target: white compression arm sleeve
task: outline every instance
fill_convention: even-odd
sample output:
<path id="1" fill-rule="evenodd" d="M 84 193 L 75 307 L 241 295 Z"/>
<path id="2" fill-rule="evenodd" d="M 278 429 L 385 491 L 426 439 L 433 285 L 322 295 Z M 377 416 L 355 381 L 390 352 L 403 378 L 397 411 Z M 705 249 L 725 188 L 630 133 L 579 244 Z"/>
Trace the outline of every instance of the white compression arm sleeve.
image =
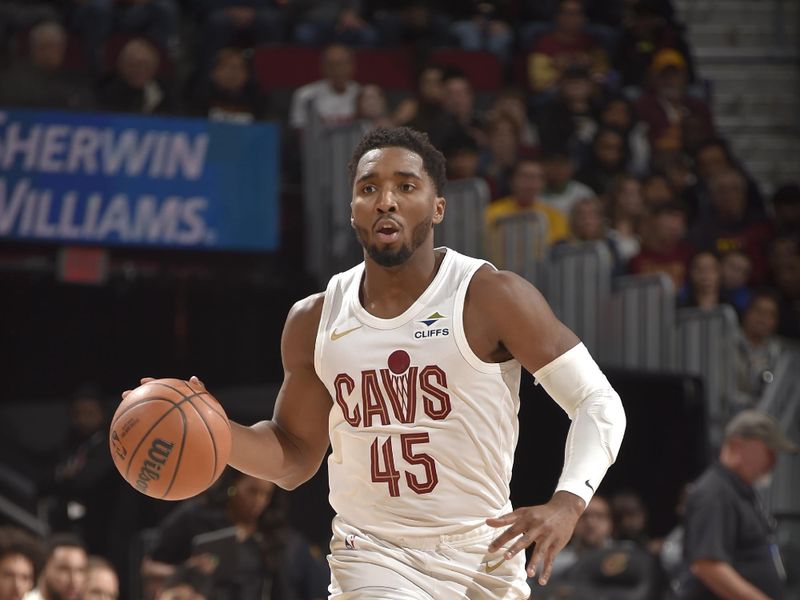
<path id="1" fill-rule="evenodd" d="M 579 496 L 588 504 L 610 465 L 614 463 L 622 441 L 626 425 L 626 419 L 621 400 L 584 345 L 580 343 L 534 373 L 535 378 L 572 420 L 566 442 L 564 467 L 555 491 L 564 490 Z"/>

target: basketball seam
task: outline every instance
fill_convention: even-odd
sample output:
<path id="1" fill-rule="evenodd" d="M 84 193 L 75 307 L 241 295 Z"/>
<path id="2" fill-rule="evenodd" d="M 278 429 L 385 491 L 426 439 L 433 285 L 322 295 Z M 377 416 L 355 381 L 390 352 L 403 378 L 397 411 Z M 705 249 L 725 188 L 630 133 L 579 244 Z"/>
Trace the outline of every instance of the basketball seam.
<path id="1" fill-rule="evenodd" d="M 177 476 L 185 446 L 187 425 L 186 422 L 186 416 L 181 409 L 179 410 L 183 423 L 181 445 L 171 479 L 166 489 L 160 498 L 163 499 L 168 495 L 172 487 Z M 184 397 L 182 402 L 187 401 L 192 406 L 191 397 Z"/>
<path id="2" fill-rule="evenodd" d="M 203 415 L 190 398 L 189 403 L 194 409 L 203 422 L 208 432 L 211 439 L 212 446 L 214 453 L 214 461 L 211 479 L 209 485 L 210 485 L 216 480 L 217 466 L 217 460 L 218 454 L 216 446 L 216 440 L 213 432 L 211 428 Z M 186 385 L 194 394 L 196 392 L 186 383 Z"/>
<path id="3" fill-rule="evenodd" d="M 134 402 L 129 406 L 127 406 L 123 412 L 116 416 L 108 428 L 113 429 L 120 419 L 132 409 L 143 404 L 147 402 L 154 401 L 166 401 L 170 403 L 175 407 L 175 402 L 168 398 L 159 397 L 155 397 L 149 396 L 149 397 L 138 400 Z"/>
<path id="4" fill-rule="evenodd" d="M 141 438 L 139 442 L 135 447 L 131 454 L 131 458 L 129 459 L 125 474 L 125 478 L 128 479 L 130 469 L 134 459 L 141 446 L 150 434 L 167 416 L 171 412 L 189 399 L 188 397 L 183 397 L 181 401 L 173 404 L 173 406 L 162 415 L 158 419 L 148 430 Z M 177 392 L 179 390 L 173 390 Z"/>
<path id="5" fill-rule="evenodd" d="M 215 409 L 214 406 L 201 397 L 204 395 L 212 396 L 209 392 L 205 391 L 203 392 L 195 392 L 195 397 L 199 398 L 202 402 L 219 416 L 227 421 L 228 419 L 225 413 Z"/>

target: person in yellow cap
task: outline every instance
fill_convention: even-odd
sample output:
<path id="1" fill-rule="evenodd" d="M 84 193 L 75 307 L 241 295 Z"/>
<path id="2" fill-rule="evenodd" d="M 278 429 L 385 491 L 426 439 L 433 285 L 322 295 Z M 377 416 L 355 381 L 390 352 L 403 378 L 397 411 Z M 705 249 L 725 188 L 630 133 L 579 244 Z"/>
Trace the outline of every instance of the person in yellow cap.
<path id="1" fill-rule="evenodd" d="M 693 128 L 691 139 L 708 139 L 714 135 L 714 126 L 711 112 L 707 104 L 699 98 L 692 97 L 687 93 L 688 73 L 686 60 L 680 52 L 671 48 L 666 48 L 659 51 L 654 55 L 649 69 L 651 82 L 648 90 L 642 95 L 637 103 L 638 118 L 648 125 L 648 135 L 654 154 L 661 152 L 676 152 L 686 150 L 685 146 L 686 128 Z"/>

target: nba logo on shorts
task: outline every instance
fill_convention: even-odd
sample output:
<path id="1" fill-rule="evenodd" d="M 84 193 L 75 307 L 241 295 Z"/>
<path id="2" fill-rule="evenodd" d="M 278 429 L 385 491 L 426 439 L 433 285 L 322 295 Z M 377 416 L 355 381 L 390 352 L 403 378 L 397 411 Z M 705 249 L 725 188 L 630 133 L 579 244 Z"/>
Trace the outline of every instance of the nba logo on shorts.
<path id="1" fill-rule="evenodd" d="M 357 549 L 356 548 L 355 543 L 356 536 L 353 534 L 348 534 L 345 538 L 345 545 L 346 549 L 353 550 Z"/>

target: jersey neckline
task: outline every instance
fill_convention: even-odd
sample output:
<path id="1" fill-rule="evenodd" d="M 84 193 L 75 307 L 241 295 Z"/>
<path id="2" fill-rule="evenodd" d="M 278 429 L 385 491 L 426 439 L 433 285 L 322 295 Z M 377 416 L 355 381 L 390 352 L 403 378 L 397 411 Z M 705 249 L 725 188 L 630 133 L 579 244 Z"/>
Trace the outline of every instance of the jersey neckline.
<path id="1" fill-rule="evenodd" d="M 430 284 L 410 306 L 404 312 L 397 316 L 389 319 L 385 319 L 374 316 L 365 309 L 359 300 L 360 290 L 365 272 L 365 262 L 361 263 L 356 276 L 357 284 L 350 286 L 349 301 L 354 314 L 361 323 L 373 328 L 387 330 L 399 328 L 412 320 L 425 306 L 441 285 L 452 259 L 453 250 L 445 247 L 440 247 L 433 250 L 445 250 L 444 256 L 437 272 Z"/>

